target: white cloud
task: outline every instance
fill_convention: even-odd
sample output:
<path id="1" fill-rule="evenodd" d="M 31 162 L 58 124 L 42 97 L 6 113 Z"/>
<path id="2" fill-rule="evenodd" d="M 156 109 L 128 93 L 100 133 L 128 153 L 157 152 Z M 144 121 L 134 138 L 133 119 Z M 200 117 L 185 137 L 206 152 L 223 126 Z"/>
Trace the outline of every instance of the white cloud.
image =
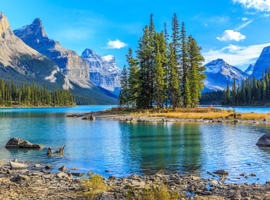
<path id="1" fill-rule="evenodd" d="M 267 19 L 270 15 L 270 14 L 266 14 L 266 12 L 263 16 L 263 17 L 267 17 Z"/>
<path id="2" fill-rule="evenodd" d="M 270 1 L 268 0 L 233 0 L 234 3 L 239 3 L 243 5 L 243 6 L 247 8 L 251 8 L 255 9 L 259 11 L 270 11 Z"/>
<path id="3" fill-rule="evenodd" d="M 220 58 L 224 59 L 225 61 L 234 66 L 245 66 L 255 62 L 260 55 L 264 47 L 270 46 L 270 42 L 265 44 L 255 45 L 244 47 L 239 46 L 230 44 L 230 45 L 218 50 L 210 50 L 207 52 L 203 53 L 203 55 L 205 59 L 205 64 L 213 60 Z"/>
<path id="4" fill-rule="evenodd" d="M 121 41 L 117 39 L 114 41 L 109 40 L 106 47 L 103 48 L 106 49 L 118 49 L 122 48 L 126 46 L 128 46 L 128 45 Z"/>
<path id="5" fill-rule="evenodd" d="M 247 21 L 249 19 L 245 17 L 244 18 L 243 16 L 242 21 Z"/>
<path id="6" fill-rule="evenodd" d="M 243 28 L 250 24 L 250 23 L 254 21 L 252 20 L 251 20 L 247 22 L 235 29 L 237 31 L 238 31 Z"/>
<path id="7" fill-rule="evenodd" d="M 244 35 L 243 35 L 239 32 L 232 30 L 225 30 L 224 33 L 223 33 L 221 38 L 219 37 L 216 38 L 220 41 L 228 41 L 233 40 L 238 41 L 243 40 L 247 37 Z"/>

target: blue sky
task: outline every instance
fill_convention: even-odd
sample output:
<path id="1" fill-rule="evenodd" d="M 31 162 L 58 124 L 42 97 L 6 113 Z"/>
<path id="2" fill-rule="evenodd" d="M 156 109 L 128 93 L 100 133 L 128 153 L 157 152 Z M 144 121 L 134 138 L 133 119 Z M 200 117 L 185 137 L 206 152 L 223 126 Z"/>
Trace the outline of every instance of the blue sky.
<path id="1" fill-rule="evenodd" d="M 168 23 L 168 29 L 171 29 L 171 19 L 174 12 L 177 13 L 180 22 L 185 22 L 187 33 L 193 35 L 202 48 L 202 52 L 207 62 L 218 58 L 222 58 L 230 64 L 243 69 L 247 68 L 248 64 L 255 62 L 264 47 L 270 45 L 270 0 L 219 0 L 215 1 L 211 0 L 191 0 L 187 1 L 179 0 L 169 0 L 165 1 L 157 0 L 100 0 L 96 1 L 76 0 L 22 0 L 1 0 L 1 6 L 0 11 L 4 13 L 8 18 L 12 29 L 16 29 L 29 24 L 37 17 L 41 18 L 47 34 L 51 39 L 59 41 L 61 45 L 66 48 L 74 50 L 80 55 L 85 48 L 91 48 L 102 56 L 110 55 L 114 55 L 117 63 L 121 69 L 126 62 L 126 55 L 129 47 L 136 51 L 139 37 L 142 35 L 142 28 L 149 23 L 150 12 L 154 14 L 154 20 L 157 31 L 162 31 L 164 22 Z"/>

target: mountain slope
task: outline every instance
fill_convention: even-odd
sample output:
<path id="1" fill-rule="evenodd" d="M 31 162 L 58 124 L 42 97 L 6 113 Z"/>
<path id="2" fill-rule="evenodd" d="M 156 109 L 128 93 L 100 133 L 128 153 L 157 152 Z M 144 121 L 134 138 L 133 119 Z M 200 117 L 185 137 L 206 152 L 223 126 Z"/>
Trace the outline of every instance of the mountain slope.
<path id="1" fill-rule="evenodd" d="M 216 90 L 222 90 L 226 88 L 228 81 L 231 85 L 232 84 L 234 77 L 236 80 L 236 84 L 241 83 L 241 80 L 248 77 L 248 74 L 247 74 L 236 67 L 231 66 L 222 59 L 218 59 L 212 61 L 205 65 L 206 69 L 206 71 L 204 72 L 207 77 L 205 81 L 205 87 L 204 92 Z"/>
<path id="2" fill-rule="evenodd" d="M 42 21 L 38 18 L 33 21 L 33 24 L 28 25 L 16 30 L 14 30 L 14 34 L 18 36 L 24 42 L 31 47 L 52 60 L 56 63 L 60 72 L 62 73 L 63 77 L 62 85 L 59 87 L 66 89 L 70 89 L 73 94 L 80 95 L 86 97 L 91 98 L 91 102 L 96 102 L 93 104 L 117 104 L 117 95 L 116 95 L 97 86 L 91 81 L 90 82 L 89 66 L 88 62 L 83 58 L 82 58 L 74 51 L 66 49 L 59 44 L 59 42 L 49 39 L 42 24 Z M 51 82 L 55 81 L 54 75 L 55 71 L 52 71 L 46 78 Z"/>
<path id="3" fill-rule="evenodd" d="M 97 87 L 90 81 L 87 82 L 87 87 L 82 87 L 77 84 L 78 80 L 74 77 L 69 78 L 69 75 L 64 75 L 60 70 L 57 64 L 52 60 L 41 54 L 26 44 L 19 38 L 15 35 L 11 29 L 7 18 L 0 11 L 0 78 L 8 81 L 12 81 L 19 85 L 23 81 L 31 85 L 34 80 L 36 84 L 41 86 L 46 85 L 48 90 L 62 89 L 63 85 L 67 85 L 67 81 L 69 83 L 69 87 L 74 88 L 70 91 L 77 96 L 75 98 L 79 98 L 86 102 L 93 104 L 117 104 L 117 96 L 101 88 Z M 88 65 L 86 61 L 84 62 Z"/>
<path id="4" fill-rule="evenodd" d="M 262 52 L 260 56 L 256 62 L 254 66 L 254 70 L 253 71 L 252 76 L 255 76 L 256 79 L 258 79 L 262 78 L 262 72 L 265 72 L 265 69 L 267 69 L 267 71 L 270 65 L 270 46 L 267 47 L 265 47 Z"/>
<path id="5" fill-rule="evenodd" d="M 111 55 L 106 56 L 102 57 L 92 50 L 90 49 L 85 49 L 83 53 L 82 52 L 82 57 L 86 59 L 89 64 L 90 72 L 90 80 L 94 82 L 97 85 L 108 90 L 113 92 L 118 95 L 119 93 L 120 83 L 121 69 L 119 69 L 115 61 L 115 58 Z"/>
<path id="6" fill-rule="evenodd" d="M 253 73 L 254 69 L 255 63 L 254 64 L 250 64 L 249 66 L 245 71 L 246 74 L 251 75 Z"/>

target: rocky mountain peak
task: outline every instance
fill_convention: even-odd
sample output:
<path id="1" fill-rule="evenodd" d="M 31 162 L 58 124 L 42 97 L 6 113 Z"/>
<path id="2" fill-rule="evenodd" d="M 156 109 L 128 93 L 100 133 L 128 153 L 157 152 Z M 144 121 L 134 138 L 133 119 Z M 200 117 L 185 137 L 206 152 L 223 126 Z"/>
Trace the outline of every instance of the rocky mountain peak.
<path id="1" fill-rule="evenodd" d="M 42 22 L 40 18 L 36 18 L 33 22 L 32 24 L 38 26 L 42 26 Z"/>
<path id="2" fill-rule="evenodd" d="M 254 66 L 254 67 L 252 75 L 253 76 L 258 79 L 262 77 L 262 73 L 265 71 L 266 68 L 267 70 L 270 65 L 270 46 L 266 47 L 265 47 L 262 52 L 260 56 L 256 62 Z"/>
<path id="3" fill-rule="evenodd" d="M 4 15 L 1 11 L 0 13 L 0 39 L 6 39 L 10 37 L 11 36 L 13 36 L 13 33 L 11 29 L 10 28 L 9 22 L 6 16 L 4 16 Z"/>
<path id="4" fill-rule="evenodd" d="M 96 57 L 97 56 L 101 58 L 94 50 L 87 48 L 83 51 L 82 56 L 84 58 L 92 58 L 93 56 Z"/>

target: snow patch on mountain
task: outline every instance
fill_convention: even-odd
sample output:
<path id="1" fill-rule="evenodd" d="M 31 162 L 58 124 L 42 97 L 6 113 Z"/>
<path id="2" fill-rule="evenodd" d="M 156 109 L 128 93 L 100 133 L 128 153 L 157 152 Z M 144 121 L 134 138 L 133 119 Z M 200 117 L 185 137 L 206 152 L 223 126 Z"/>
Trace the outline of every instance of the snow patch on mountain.
<path id="1" fill-rule="evenodd" d="M 205 89 L 204 91 L 218 90 L 222 90 L 226 88 L 228 81 L 231 85 L 232 84 L 234 77 L 236 80 L 236 84 L 241 83 L 242 79 L 248 78 L 248 74 L 247 74 L 241 70 L 236 67 L 232 66 L 224 61 L 223 59 L 218 59 L 212 61 L 205 65 L 206 69 L 204 73 L 207 77 L 208 78 L 204 81 L 205 85 Z"/>
<path id="2" fill-rule="evenodd" d="M 59 70 L 60 69 L 52 71 L 52 74 L 49 76 L 45 77 L 45 80 L 50 80 L 50 82 L 54 82 L 52 83 L 56 82 L 57 78 L 56 79 L 55 75 Z"/>

